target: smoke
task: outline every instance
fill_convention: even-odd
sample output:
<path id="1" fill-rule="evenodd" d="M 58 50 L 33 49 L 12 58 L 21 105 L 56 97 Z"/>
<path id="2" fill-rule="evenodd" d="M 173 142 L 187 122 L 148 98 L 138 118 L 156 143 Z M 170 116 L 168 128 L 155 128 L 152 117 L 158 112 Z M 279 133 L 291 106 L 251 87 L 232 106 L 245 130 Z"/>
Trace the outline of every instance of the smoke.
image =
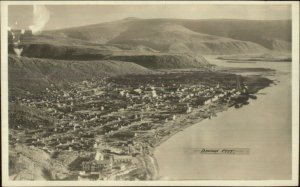
<path id="1" fill-rule="evenodd" d="M 33 35 L 36 35 L 40 33 L 44 28 L 48 21 L 50 17 L 49 11 L 47 9 L 44 5 L 34 5 L 33 10 L 33 25 L 29 26 L 29 28 L 32 32 Z"/>
<path id="2" fill-rule="evenodd" d="M 23 50 L 23 48 L 13 48 L 15 53 L 17 54 L 17 57 L 20 57 Z"/>
<path id="3" fill-rule="evenodd" d="M 31 31 L 30 33 L 34 35 L 36 35 L 42 32 L 48 21 L 50 17 L 49 11 L 47 9 L 44 5 L 34 5 L 33 8 L 33 25 L 29 26 L 29 28 Z M 26 34 L 24 33 L 29 32 L 24 29 L 17 29 L 18 25 L 18 23 L 16 20 L 15 25 L 12 26 L 17 28 L 14 28 L 8 27 L 8 30 L 11 35 L 11 40 L 13 49 L 17 56 L 17 57 L 21 57 L 21 55 L 23 51 L 23 47 L 21 41 L 21 40 Z"/>
<path id="4" fill-rule="evenodd" d="M 20 30 L 13 30 L 10 28 L 8 28 L 8 30 L 10 34 L 11 38 L 10 39 L 12 40 L 10 40 L 13 47 L 14 52 L 17 54 L 17 57 L 20 57 L 23 50 L 23 47 L 21 45 L 21 40 L 22 36 L 25 32 L 25 30 L 24 29 Z M 17 23 L 16 24 L 17 26 Z"/>

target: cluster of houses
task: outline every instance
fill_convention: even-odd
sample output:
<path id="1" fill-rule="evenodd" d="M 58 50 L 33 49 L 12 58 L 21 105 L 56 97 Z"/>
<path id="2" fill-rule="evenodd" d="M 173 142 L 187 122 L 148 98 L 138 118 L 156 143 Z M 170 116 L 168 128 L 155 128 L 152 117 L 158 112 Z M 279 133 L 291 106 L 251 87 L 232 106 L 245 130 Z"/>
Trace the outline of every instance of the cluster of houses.
<path id="1" fill-rule="evenodd" d="M 228 103 L 234 98 L 247 92 L 246 87 L 241 86 L 234 88 L 221 85 L 217 82 L 214 84 L 191 84 L 176 82 L 164 82 L 163 78 L 161 82 L 145 83 L 141 80 L 137 80 L 131 84 L 122 84 L 111 81 L 106 81 L 99 79 L 73 83 L 66 89 L 58 88 L 52 85 L 44 90 L 44 94 L 36 96 L 29 93 L 22 98 L 18 97 L 11 102 L 17 102 L 23 105 L 36 108 L 48 114 L 55 119 L 53 126 L 40 124 L 36 129 L 28 130 L 13 140 L 17 143 L 24 143 L 28 145 L 40 147 L 48 152 L 61 150 L 74 151 L 93 151 L 98 148 L 96 139 L 100 137 L 108 146 L 107 150 L 113 151 L 113 147 L 118 147 L 121 153 L 126 153 L 126 155 L 105 155 L 97 153 L 94 159 L 82 162 L 81 166 L 82 170 L 82 176 L 92 172 L 98 172 L 106 168 L 113 168 L 114 165 L 130 163 L 132 159 L 132 155 L 147 150 L 147 146 L 142 147 L 138 144 L 133 145 L 132 149 L 128 151 L 128 141 L 137 140 L 139 136 L 143 136 L 148 132 L 154 132 L 167 122 L 176 120 L 179 116 L 187 114 L 192 112 L 194 108 L 200 108 L 206 105 L 211 105 L 218 102 Z"/>

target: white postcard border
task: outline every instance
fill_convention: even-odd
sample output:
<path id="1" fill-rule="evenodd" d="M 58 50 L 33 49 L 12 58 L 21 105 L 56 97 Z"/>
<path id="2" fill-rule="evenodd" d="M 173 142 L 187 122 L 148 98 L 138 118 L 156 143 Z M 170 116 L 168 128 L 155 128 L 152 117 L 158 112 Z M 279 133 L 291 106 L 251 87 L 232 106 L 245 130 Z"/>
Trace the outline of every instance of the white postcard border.
<path id="1" fill-rule="evenodd" d="M 299 2 L 285 1 L 219 1 L 9 1 L 2 1 L 1 4 L 1 82 L 1 110 L 2 154 L 2 178 L 3 186 L 121 186 L 157 186 L 155 185 L 166 186 L 219 186 L 291 186 L 298 185 L 299 163 Z M 33 5 L 33 4 L 56 5 L 75 5 L 100 4 L 104 5 L 113 4 L 123 5 L 156 4 L 290 4 L 292 7 L 292 87 L 292 180 L 210 180 L 200 180 L 168 181 L 13 181 L 9 180 L 8 169 L 8 116 L 8 60 L 7 56 L 8 52 L 7 45 L 7 32 L 2 32 L 7 30 L 8 5 Z"/>

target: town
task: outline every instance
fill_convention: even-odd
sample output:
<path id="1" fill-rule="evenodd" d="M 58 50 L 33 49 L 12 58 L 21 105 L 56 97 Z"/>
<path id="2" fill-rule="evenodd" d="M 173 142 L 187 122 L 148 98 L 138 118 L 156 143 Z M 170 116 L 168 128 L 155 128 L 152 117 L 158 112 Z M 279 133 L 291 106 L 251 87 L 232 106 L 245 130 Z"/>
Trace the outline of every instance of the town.
<path id="1" fill-rule="evenodd" d="M 167 72 L 145 75 L 130 75 L 115 77 L 107 77 L 71 83 L 62 88 L 53 84 L 41 91 L 39 95 L 28 92 L 23 97 L 15 96 L 10 98 L 10 103 L 37 109 L 53 119 L 52 123 L 39 123 L 23 124 L 23 120 L 11 125 L 9 140 L 10 147 L 16 144 L 23 144 L 40 148 L 54 157 L 60 154 L 65 153 L 77 155 L 68 165 L 74 179 L 81 180 L 140 180 L 153 178 L 155 167 L 147 166 L 150 164 L 154 165 L 151 155 L 154 148 L 170 136 L 186 127 L 204 119 L 209 119 L 227 107 L 234 107 L 238 108 L 248 103 L 249 98 L 256 99 L 255 93 L 260 88 L 252 84 L 251 79 L 232 74 L 200 71 Z M 9 118 L 17 118 L 13 112 Z"/>

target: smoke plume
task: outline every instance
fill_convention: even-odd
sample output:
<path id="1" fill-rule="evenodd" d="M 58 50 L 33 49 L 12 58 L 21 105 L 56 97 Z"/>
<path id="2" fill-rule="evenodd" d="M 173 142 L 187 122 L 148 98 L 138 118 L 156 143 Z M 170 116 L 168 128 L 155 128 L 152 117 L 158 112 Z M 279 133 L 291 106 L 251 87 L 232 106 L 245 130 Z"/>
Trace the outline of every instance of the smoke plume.
<path id="1" fill-rule="evenodd" d="M 31 30 L 33 35 L 36 35 L 40 33 L 44 28 L 48 21 L 50 17 L 49 11 L 47 9 L 44 5 L 34 5 L 33 10 L 33 25 L 29 26 L 30 30 Z"/>
<path id="2" fill-rule="evenodd" d="M 23 50 L 23 48 L 13 48 L 14 52 L 16 53 L 17 57 L 21 57 L 21 54 Z"/>

